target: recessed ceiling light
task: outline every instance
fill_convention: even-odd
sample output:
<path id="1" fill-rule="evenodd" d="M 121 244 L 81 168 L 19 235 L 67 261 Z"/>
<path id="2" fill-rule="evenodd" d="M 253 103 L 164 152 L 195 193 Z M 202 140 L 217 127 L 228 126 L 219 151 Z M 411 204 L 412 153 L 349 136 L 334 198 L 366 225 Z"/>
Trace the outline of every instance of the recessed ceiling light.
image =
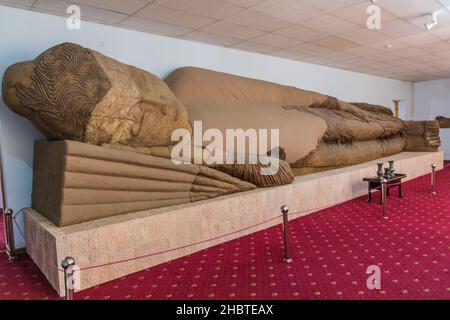
<path id="1" fill-rule="evenodd" d="M 392 44 L 386 44 L 384 47 L 388 49 L 391 49 L 392 48 Z"/>
<path id="2" fill-rule="evenodd" d="M 427 31 L 430 31 L 434 26 L 438 24 L 437 16 L 437 12 L 433 12 L 432 14 L 431 12 L 431 21 L 425 23 L 425 27 Z"/>

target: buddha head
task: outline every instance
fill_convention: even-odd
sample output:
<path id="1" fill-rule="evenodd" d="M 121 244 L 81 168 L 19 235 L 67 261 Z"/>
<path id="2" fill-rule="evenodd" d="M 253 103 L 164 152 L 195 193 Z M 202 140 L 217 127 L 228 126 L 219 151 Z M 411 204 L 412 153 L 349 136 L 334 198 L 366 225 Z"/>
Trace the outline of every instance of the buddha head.
<path id="1" fill-rule="evenodd" d="M 172 131 L 178 128 L 190 128 L 185 108 L 159 78 L 143 70 L 119 62 L 96 52 L 71 43 L 64 43 L 51 48 L 40 55 L 34 60 L 15 64 L 9 67 L 5 73 L 3 81 L 3 99 L 11 110 L 31 120 L 42 133 L 52 140 L 76 140 L 96 144 L 113 143 L 141 147 L 171 144 L 170 138 Z"/>

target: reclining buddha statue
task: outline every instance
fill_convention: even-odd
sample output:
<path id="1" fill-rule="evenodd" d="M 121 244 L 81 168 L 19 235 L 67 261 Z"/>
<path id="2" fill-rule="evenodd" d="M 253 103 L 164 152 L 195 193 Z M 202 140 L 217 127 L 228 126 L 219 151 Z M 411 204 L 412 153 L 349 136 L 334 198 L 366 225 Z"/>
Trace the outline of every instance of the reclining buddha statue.
<path id="1" fill-rule="evenodd" d="M 64 43 L 49 49 L 33 60 L 12 65 L 5 73 L 2 88 L 4 101 L 11 110 L 29 119 L 50 141 L 36 142 L 35 151 L 33 191 L 33 207 L 56 224 L 62 226 L 125 213 L 180 204 L 262 187 L 271 187 L 292 183 L 295 174 L 304 174 L 361 163 L 408 150 L 415 151 L 437 150 L 439 146 L 439 132 L 434 130 L 436 123 L 408 123 L 394 117 L 390 108 L 362 103 L 349 103 L 318 93 L 258 80 L 192 67 L 185 67 L 173 71 L 164 81 L 146 71 L 117 61 L 92 50 L 70 43 Z M 201 121 L 204 129 L 279 129 L 279 145 L 275 153 L 273 149 L 257 150 L 260 156 L 279 160 L 279 169 L 271 175 L 261 175 L 262 163 L 189 163 L 175 164 L 171 159 L 173 149 L 177 142 L 172 139 L 173 130 L 182 129 L 190 133 L 196 121 Z M 193 141 L 191 147 L 196 150 L 206 148 L 207 143 Z M 408 130 L 409 126 L 419 126 L 421 130 Z M 235 152 L 224 147 L 224 154 Z"/>

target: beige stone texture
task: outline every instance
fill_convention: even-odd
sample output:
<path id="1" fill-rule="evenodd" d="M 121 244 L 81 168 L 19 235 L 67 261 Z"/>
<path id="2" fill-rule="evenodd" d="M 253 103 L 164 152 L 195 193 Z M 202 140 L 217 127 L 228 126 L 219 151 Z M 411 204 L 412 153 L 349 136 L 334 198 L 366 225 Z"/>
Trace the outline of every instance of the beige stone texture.
<path id="1" fill-rule="evenodd" d="M 441 145 L 440 132 L 440 125 L 439 121 L 406 121 L 407 133 L 407 139 L 406 144 L 405 151 L 417 151 L 428 152 L 437 151 Z"/>
<path id="2" fill-rule="evenodd" d="M 49 142 L 36 142 L 34 156 L 32 207 L 40 212 L 58 226 L 65 226 L 121 214 L 203 200 L 231 193 L 255 189 L 256 185 L 240 180 L 218 170 L 195 164 L 176 164 L 169 159 L 71 141 L 61 141 Z"/>

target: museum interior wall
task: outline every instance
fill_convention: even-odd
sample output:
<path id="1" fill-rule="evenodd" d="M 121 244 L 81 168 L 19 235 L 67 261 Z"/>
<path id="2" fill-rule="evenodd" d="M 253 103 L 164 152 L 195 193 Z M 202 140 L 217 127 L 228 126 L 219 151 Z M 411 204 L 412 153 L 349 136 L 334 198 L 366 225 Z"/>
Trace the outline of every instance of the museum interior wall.
<path id="1" fill-rule="evenodd" d="M 11 8 L 2 8 L 0 15 L 0 38 L 2 42 L 0 49 L 0 73 L 2 77 L 7 67 L 20 61 L 32 60 L 45 50 L 60 43 L 69 41 L 97 51 L 112 58 L 148 71 L 163 79 L 177 68 L 188 66 L 200 67 L 273 82 L 319 92 L 346 101 L 359 101 L 388 106 L 392 106 L 392 99 L 403 100 L 402 119 L 412 119 L 412 84 L 408 82 L 393 80 L 278 58 L 181 40 L 142 33 L 83 21 L 82 29 L 71 31 L 65 28 L 65 18 Z M 2 154 L 6 183 L 7 205 L 17 211 L 24 207 L 30 206 L 31 201 L 33 157 L 34 141 L 44 140 L 44 136 L 26 119 L 10 111 L 1 100 L 0 109 Z M 17 247 L 23 246 L 22 239 L 18 239 Z M 422 119 L 419 113 L 413 118 Z"/>
<path id="2" fill-rule="evenodd" d="M 435 120 L 437 117 L 450 118 L 450 107 L 449 103 L 450 99 L 450 79 L 443 79 L 439 80 L 417 82 L 413 84 L 413 111 L 412 115 L 414 120 Z M 440 135 L 441 139 L 441 150 L 443 151 L 446 160 L 450 159 L 450 128 L 445 120 L 441 125 Z"/>

